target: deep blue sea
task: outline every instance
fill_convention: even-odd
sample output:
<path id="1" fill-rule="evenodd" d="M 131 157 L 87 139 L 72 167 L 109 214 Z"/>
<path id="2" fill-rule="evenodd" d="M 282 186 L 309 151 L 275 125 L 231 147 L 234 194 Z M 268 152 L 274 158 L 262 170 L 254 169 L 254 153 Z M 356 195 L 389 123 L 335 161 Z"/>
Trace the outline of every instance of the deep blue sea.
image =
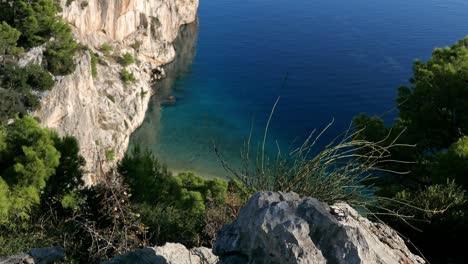
<path id="1" fill-rule="evenodd" d="M 214 152 L 214 144 L 233 165 L 238 163 L 240 150 L 253 124 L 255 134 L 262 134 L 271 109 L 276 99 L 281 98 L 271 123 L 268 144 L 274 147 L 277 140 L 283 152 L 301 140 L 314 128 L 323 128 L 334 118 L 334 124 L 326 133 L 325 140 L 345 131 L 354 116 L 362 112 L 381 115 L 394 108 L 397 88 L 406 83 L 411 74 L 412 64 L 416 58 L 426 60 L 434 48 L 450 45 L 468 34 L 468 1 L 464 0 L 211 0 L 200 0 L 198 22 L 183 28 L 175 47 L 179 54 L 175 61 L 166 67 L 168 78 L 156 85 L 157 95 L 151 100 L 144 124 L 132 136 L 131 145 L 138 144 L 151 149 L 159 159 L 175 171 L 192 170 L 206 177 L 227 176 Z M 161 100 L 172 94 L 178 99 L 174 106 L 161 106 Z M 383 116 L 387 123 L 391 123 L 397 112 L 393 111 Z"/>

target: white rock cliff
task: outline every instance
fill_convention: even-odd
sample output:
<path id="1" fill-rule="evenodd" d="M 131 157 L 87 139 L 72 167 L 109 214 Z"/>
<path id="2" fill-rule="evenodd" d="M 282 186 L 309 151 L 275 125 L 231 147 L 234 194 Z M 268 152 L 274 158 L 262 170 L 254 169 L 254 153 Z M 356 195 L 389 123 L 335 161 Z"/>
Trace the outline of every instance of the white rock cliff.
<path id="1" fill-rule="evenodd" d="M 61 135 L 73 135 L 79 140 L 83 155 L 87 161 L 87 169 L 91 172 L 96 170 L 96 161 L 111 153 L 119 160 L 125 153 L 131 133 L 141 124 L 152 92 L 151 82 L 154 69 L 172 61 L 176 55 L 172 43 L 177 36 L 180 26 L 195 21 L 199 0 L 73 0 L 67 7 L 67 0 L 61 0 L 62 16 L 72 27 L 76 40 L 99 54 L 100 62 L 97 66 L 97 76 L 93 77 L 91 71 L 91 57 L 89 52 L 79 52 L 76 59 L 77 67 L 74 73 L 67 76 L 57 77 L 56 87 L 44 97 L 41 109 L 35 113 L 43 125 L 58 131 Z M 127 52 L 135 56 L 137 63 L 126 68 L 136 76 L 136 83 L 124 85 L 120 79 L 120 73 L 122 66 L 114 59 Z M 106 56 L 98 50 L 105 42 L 113 48 L 111 54 Z M 91 177 L 86 179 L 88 184 L 97 181 Z"/>

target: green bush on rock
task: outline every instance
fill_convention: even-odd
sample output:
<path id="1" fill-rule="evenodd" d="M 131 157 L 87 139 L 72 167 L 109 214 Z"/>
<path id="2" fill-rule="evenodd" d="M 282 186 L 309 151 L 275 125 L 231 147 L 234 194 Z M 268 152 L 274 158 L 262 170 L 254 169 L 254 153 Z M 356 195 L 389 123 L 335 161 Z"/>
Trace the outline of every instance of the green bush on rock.
<path id="1" fill-rule="evenodd" d="M 124 68 L 125 69 L 122 69 L 120 73 L 120 77 L 124 84 L 130 84 L 135 82 L 137 80 L 132 72 L 130 72 Z"/>
<path id="2" fill-rule="evenodd" d="M 134 63 L 135 63 L 135 61 L 133 57 L 130 53 L 126 53 L 121 57 L 119 59 L 119 63 L 124 67 L 126 67 Z"/>

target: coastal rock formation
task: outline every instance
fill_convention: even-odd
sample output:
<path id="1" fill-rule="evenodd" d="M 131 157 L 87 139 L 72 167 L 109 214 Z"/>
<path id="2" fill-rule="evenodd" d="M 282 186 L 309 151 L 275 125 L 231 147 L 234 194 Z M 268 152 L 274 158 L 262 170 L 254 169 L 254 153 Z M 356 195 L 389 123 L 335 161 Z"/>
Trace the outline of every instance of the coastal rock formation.
<path id="1" fill-rule="evenodd" d="M 143 66 L 132 65 L 126 69 L 133 73 L 137 81 L 132 84 L 125 84 L 120 81 L 119 74 L 122 67 L 120 65 L 111 63 L 106 66 L 98 66 L 98 73 L 95 79 L 91 73 L 91 57 L 88 51 L 78 55 L 76 70 L 74 74 L 56 78 L 57 83 L 53 90 L 43 98 L 41 107 L 35 114 L 44 125 L 61 133 L 75 136 L 79 140 L 81 147 L 81 153 L 87 161 L 87 170 L 93 172 L 97 171 L 99 164 L 95 162 L 106 157 L 106 153 L 111 153 L 118 159 L 122 157 L 126 150 L 130 134 L 140 125 L 143 119 L 151 93 L 151 87 L 149 83 L 150 76 Z M 90 184 L 96 181 L 90 173 L 85 181 Z"/>
<path id="2" fill-rule="evenodd" d="M 219 233 L 213 250 L 216 255 L 220 257 L 220 262 L 225 264 L 244 263 L 336 263 L 350 264 L 355 263 L 424 263 L 423 259 L 411 253 L 403 241 L 394 230 L 384 224 L 374 223 L 359 215 L 356 210 L 344 203 L 340 203 L 330 206 L 313 198 L 302 198 L 294 193 L 285 193 L 263 192 L 256 193 L 242 209 L 239 216 L 234 223 L 224 226 Z"/>
<path id="3" fill-rule="evenodd" d="M 217 263 L 217 257 L 213 255 L 210 249 L 204 247 L 196 248 L 189 250 L 180 244 L 172 243 L 168 243 L 161 247 L 146 248 L 130 252 L 124 255 L 116 257 L 108 262 L 103 262 L 106 264 L 123 264 L 128 263 L 151 264 L 212 264 Z"/>
<path id="4" fill-rule="evenodd" d="M 149 99 L 152 93 L 151 81 L 162 76 L 153 76 L 154 70 L 161 71 L 158 67 L 172 61 L 176 55 L 172 43 L 177 36 L 180 26 L 195 21 L 199 0 L 75 0 L 71 1 L 61 0 L 62 16 L 72 27 L 75 39 L 98 54 L 100 62 L 97 66 L 97 75 L 93 77 L 91 71 L 91 57 L 88 51 L 82 51 L 76 56 L 77 66 L 75 72 L 67 76 L 57 77 L 56 87 L 50 92 L 44 95 L 41 109 L 34 113 L 41 121 L 43 125 L 58 131 L 61 135 L 73 135 L 79 140 L 83 155 L 87 161 L 87 171 L 92 172 L 96 171 L 97 159 L 105 157 L 108 152 L 117 160 L 121 158 L 125 152 L 131 133 L 142 123 Z M 126 68 L 136 76 L 136 83 L 124 84 L 120 79 L 121 65 L 114 59 L 128 52 L 139 62 Z M 42 51 L 38 49 L 26 56 L 25 61 L 39 61 Z M 99 51 L 104 42 L 113 48 L 109 55 Z M 86 181 L 90 185 L 96 181 L 91 173 Z"/>
<path id="5" fill-rule="evenodd" d="M 65 257 L 63 248 L 36 248 L 38 249 L 33 249 L 27 252 L 12 256 L 4 258 L 0 257 L 0 264 L 49 264 L 56 263 L 60 261 Z"/>
<path id="6" fill-rule="evenodd" d="M 181 25 L 195 21 L 198 5 L 198 0 L 72 0 L 60 0 L 63 11 L 62 16 L 73 28 L 77 39 L 81 42 L 95 48 L 99 47 L 104 43 L 113 43 L 123 47 L 133 46 L 138 52 L 139 59 L 157 65 L 165 64 L 173 60 L 175 53 L 172 43 L 177 36 Z"/>

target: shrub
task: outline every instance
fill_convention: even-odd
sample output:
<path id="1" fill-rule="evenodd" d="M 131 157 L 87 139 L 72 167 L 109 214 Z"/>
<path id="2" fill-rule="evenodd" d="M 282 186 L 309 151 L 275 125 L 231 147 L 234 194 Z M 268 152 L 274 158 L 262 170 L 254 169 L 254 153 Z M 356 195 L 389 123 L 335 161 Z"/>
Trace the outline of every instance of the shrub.
<path id="1" fill-rule="evenodd" d="M 124 68 L 124 69 L 121 70 L 120 75 L 121 80 L 126 84 L 134 83 L 136 80 L 136 79 L 132 72 L 130 72 Z"/>
<path id="2" fill-rule="evenodd" d="M 30 87 L 33 90 L 40 91 L 44 91 L 51 90 L 52 88 L 55 84 L 55 82 L 50 74 L 46 71 L 39 65 L 35 64 L 31 64 L 22 69 L 26 72 L 27 79 L 26 82 Z"/>
<path id="3" fill-rule="evenodd" d="M 28 109 L 24 102 L 25 96 L 18 92 L 17 91 L 0 88 L 0 125 L 5 122 L 9 119 L 20 113 L 26 113 Z"/>
<path id="4" fill-rule="evenodd" d="M 13 232 L 10 230 L 4 230 L 0 229 L 0 256 L 6 256 L 13 255 L 29 251 L 33 248 L 44 247 L 50 246 L 49 241 L 44 238 L 45 234 L 38 230 L 29 228 L 23 229 L 18 228 Z"/>
<path id="5" fill-rule="evenodd" d="M 124 67 L 128 66 L 134 63 L 135 63 L 135 61 L 133 57 L 130 53 L 126 53 L 121 57 L 119 59 L 119 63 Z"/>
<path id="6" fill-rule="evenodd" d="M 0 123 L 10 118 L 12 118 L 17 114 L 26 114 L 28 111 L 36 109 L 39 105 L 39 101 L 37 95 L 32 91 L 41 91 L 50 90 L 55 83 L 51 75 L 40 66 L 35 64 L 30 65 L 22 68 L 14 64 L 7 64 L 0 67 Z"/>
<path id="7" fill-rule="evenodd" d="M 130 191 L 126 185 L 122 182 L 122 177 L 113 171 L 104 175 L 100 183 L 94 186 L 87 188 L 80 192 L 80 196 L 84 198 L 78 209 L 68 221 L 72 223 L 72 228 L 71 232 L 75 236 L 68 239 L 82 242 L 75 245 L 68 251 L 74 254 L 73 258 L 78 259 L 80 263 L 93 263 L 102 261 L 127 252 L 136 248 L 146 246 L 146 232 L 145 227 L 141 222 L 139 215 L 129 200 L 130 196 Z"/>
<path id="8" fill-rule="evenodd" d="M 54 40 L 48 43 L 46 51 L 44 53 L 45 58 L 47 62 L 47 67 L 50 72 L 55 75 L 66 75 L 72 73 L 75 69 L 76 65 L 74 64 L 73 57 L 75 51 L 77 47 L 77 43 L 73 39 L 71 32 L 71 28 L 65 22 L 59 21 L 54 28 Z"/>
<path id="9" fill-rule="evenodd" d="M 107 161 L 113 161 L 115 158 L 115 153 L 114 149 L 109 149 L 105 151 L 105 156 Z"/>
<path id="10" fill-rule="evenodd" d="M 109 56 L 112 51 L 112 47 L 107 43 L 105 43 L 101 45 L 100 50 L 100 51 L 104 53 L 105 56 Z"/>
<path id="11" fill-rule="evenodd" d="M 96 78 L 98 73 L 97 70 L 98 57 L 97 56 L 92 50 L 88 49 L 89 52 L 91 57 L 91 71 L 93 78 Z"/>

